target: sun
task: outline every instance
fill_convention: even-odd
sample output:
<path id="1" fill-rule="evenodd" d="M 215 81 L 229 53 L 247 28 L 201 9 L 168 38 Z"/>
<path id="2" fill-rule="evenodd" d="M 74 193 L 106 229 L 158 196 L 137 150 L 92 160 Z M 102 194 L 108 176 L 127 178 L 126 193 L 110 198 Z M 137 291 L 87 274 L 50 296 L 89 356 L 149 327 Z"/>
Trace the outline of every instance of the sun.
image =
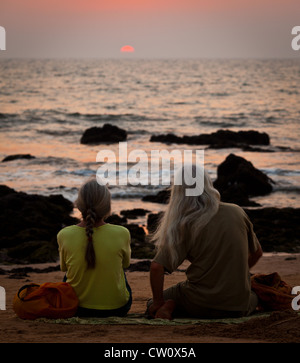
<path id="1" fill-rule="evenodd" d="M 135 51 L 134 47 L 133 47 L 129 45 L 126 45 L 124 46 L 120 49 L 121 54 L 122 53 L 131 53 L 135 52 Z"/>

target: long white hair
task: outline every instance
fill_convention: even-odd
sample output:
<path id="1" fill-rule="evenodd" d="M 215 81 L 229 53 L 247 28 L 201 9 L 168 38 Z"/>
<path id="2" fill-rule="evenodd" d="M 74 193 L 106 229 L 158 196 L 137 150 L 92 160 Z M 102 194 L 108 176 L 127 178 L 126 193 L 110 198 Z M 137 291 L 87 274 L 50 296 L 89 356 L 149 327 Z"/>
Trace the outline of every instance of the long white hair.
<path id="1" fill-rule="evenodd" d="M 183 177 L 181 185 L 172 184 L 170 199 L 165 212 L 159 223 L 157 230 L 152 237 L 152 241 L 156 244 L 158 251 L 162 250 L 164 254 L 168 254 L 173 269 L 177 268 L 180 257 L 178 255 L 176 247 L 187 242 L 192 244 L 196 243 L 201 231 L 208 223 L 217 212 L 219 208 L 220 198 L 220 194 L 213 186 L 211 179 L 206 171 L 202 168 L 203 186 L 202 195 L 191 196 L 187 196 L 187 190 L 191 186 L 186 184 Z M 180 172 L 184 175 L 184 167 Z"/>

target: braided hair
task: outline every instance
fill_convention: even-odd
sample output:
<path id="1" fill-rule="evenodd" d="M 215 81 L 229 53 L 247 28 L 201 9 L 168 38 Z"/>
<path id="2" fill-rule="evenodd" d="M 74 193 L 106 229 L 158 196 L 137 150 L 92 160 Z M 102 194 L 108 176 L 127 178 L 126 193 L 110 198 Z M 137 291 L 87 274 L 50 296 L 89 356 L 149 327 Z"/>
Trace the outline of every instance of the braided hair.
<path id="1" fill-rule="evenodd" d="M 111 197 L 110 193 L 108 189 L 105 185 L 99 185 L 95 179 L 91 179 L 82 185 L 79 191 L 77 200 L 76 200 L 75 204 L 78 208 L 82 214 L 83 219 L 86 225 L 85 229 L 87 238 L 87 245 L 85 255 L 85 259 L 87 264 L 87 268 L 91 269 L 95 268 L 96 262 L 96 258 L 93 239 L 94 227 L 97 223 L 106 217 L 110 214 L 111 206 Z"/>
<path id="2" fill-rule="evenodd" d="M 87 214 L 85 218 L 86 226 L 86 234 L 88 243 L 87 244 L 86 252 L 85 257 L 88 267 L 89 268 L 94 268 L 96 260 L 94 247 L 93 244 L 93 228 L 96 223 L 97 219 L 97 216 L 95 212 L 92 208 L 87 209 Z"/>

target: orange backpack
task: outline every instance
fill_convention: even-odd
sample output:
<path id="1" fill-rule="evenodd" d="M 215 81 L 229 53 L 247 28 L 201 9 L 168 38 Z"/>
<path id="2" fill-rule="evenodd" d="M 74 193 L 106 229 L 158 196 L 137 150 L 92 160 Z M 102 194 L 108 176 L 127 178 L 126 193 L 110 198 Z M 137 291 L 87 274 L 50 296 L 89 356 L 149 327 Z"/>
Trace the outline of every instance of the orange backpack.
<path id="1" fill-rule="evenodd" d="M 25 285 L 17 292 L 13 300 L 13 308 L 18 317 L 22 319 L 28 319 L 33 320 L 39 318 L 51 318 L 55 319 L 64 318 L 69 318 L 75 315 L 78 305 L 78 299 L 72 286 L 65 282 L 60 282 L 54 283 L 48 282 L 40 285 L 34 284 Z"/>

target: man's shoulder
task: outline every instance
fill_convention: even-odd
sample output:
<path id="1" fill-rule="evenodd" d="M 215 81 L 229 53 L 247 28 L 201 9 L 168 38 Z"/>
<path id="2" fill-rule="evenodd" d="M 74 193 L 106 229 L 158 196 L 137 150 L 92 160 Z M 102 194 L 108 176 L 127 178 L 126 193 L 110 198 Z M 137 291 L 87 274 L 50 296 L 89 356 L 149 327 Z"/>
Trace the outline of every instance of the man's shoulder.
<path id="1" fill-rule="evenodd" d="M 219 213 L 229 216 L 238 216 L 243 217 L 245 216 L 245 212 L 242 207 L 238 206 L 237 204 L 221 202 L 220 205 L 219 209 Z"/>

